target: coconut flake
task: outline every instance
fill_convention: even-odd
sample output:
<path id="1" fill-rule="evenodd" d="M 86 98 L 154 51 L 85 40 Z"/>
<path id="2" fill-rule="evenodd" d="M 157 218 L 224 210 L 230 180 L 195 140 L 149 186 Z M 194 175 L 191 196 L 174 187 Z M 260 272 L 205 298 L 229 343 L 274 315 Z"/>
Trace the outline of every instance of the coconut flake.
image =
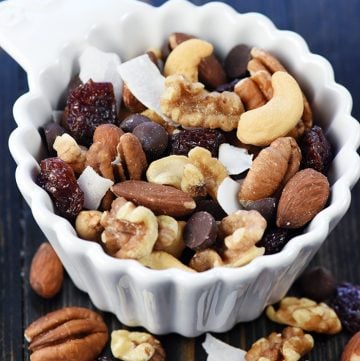
<path id="1" fill-rule="evenodd" d="M 132 59 L 118 66 L 118 70 L 124 82 L 135 97 L 148 108 L 156 112 L 158 115 L 167 120 L 169 119 L 161 112 L 160 99 L 165 90 L 165 79 L 160 72 L 156 65 L 152 62 L 147 54 Z"/>
<path id="2" fill-rule="evenodd" d="M 222 143 L 219 148 L 219 154 L 218 158 L 221 163 L 225 166 L 231 176 L 232 175 L 239 174 L 247 170 L 251 167 L 253 155 L 249 155 L 247 149 L 242 148 L 233 146 L 227 143 Z"/>
<path id="3" fill-rule="evenodd" d="M 228 215 L 235 212 L 241 208 L 240 204 L 238 200 L 238 194 L 240 190 L 241 183 L 235 181 L 230 177 L 226 177 L 219 186 L 217 192 L 217 201 L 221 207 Z"/>
<path id="4" fill-rule="evenodd" d="M 121 96 L 122 90 L 122 80 L 116 68 L 121 64 L 121 59 L 117 54 L 104 52 L 94 47 L 90 46 L 83 51 L 79 58 L 80 71 L 79 78 L 85 84 L 90 78 L 95 82 L 108 82 L 113 83 L 114 93 L 116 100 L 117 109 L 120 109 Z"/>
<path id="5" fill-rule="evenodd" d="M 207 333 L 205 340 L 202 344 L 203 348 L 204 348 L 208 355 L 207 361 L 245 361 L 246 351 L 229 345 L 215 338 L 211 334 Z"/>
<path id="6" fill-rule="evenodd" d="M 102 199 L 111 186 L 115 183 L 107 178 L 101 177 L 98 173 L 97 174 L 91 166 L 87 166 L 80 176 L 77 181 L 81 190 L 84 192 L 84 208 L 91 210 L 96 210 L 99 206 Z"/>

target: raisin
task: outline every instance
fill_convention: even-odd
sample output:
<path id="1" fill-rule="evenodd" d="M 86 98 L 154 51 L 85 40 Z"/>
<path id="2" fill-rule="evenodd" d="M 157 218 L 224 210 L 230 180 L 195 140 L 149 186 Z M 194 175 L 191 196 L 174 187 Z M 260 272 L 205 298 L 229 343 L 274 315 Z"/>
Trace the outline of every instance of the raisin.
<path id="1" fill-rule="evenodd" d="M 92 143 L 92 137 L 96 127 L 101 124 L 109 123 L 113 124 L 117 124 L 117 117 L 115 100 L 113 86 L 111 83 L 97 83 L 90 80 L 83 85 L 80 85 L 71 91 L 67 100 L 67 105 L 65 110 L 67 127 L 70 133 L 75 139 L 80 144 L 88 146 Z"/>
<path id="2" fill-rule="evenodd" d="M 228 83 L 223 84 L 219 86 L 214 90 L 220 93 L 226 91 L 230 91 L 230 92 L 234 91 L 235 84 L 236 85 L 239 81 L 241 79 L 237 79 L 237 78 Z"/>
<path id="3" fill-rule="evenodd" d="M 48 158 L 41 161 L 40 166 L 40 172 L 37 178 L 36 183 L 41 187 L 48 192 L 54 203 L 56 211 L 59 215 L 71 220 L 75 218 L 80 211 L 82 210 L 84 201 L 84 195 L 76 180 L 74 172 L 70 166 L 59 158 L 53 157 L 55 158 Z"/>
<path id="4" fill-rule="evenodd" d="M 290 239 L 289 235 L 289 231 L 286 229 L 277 228 L 273 228 L 268 230 L 267 229 L 261 240 L 257 244 L 257 246 L 261 247 L 265 247 L 265 255 L 275 254 L 276 253 L 280 252 L 289 240 Z"/>
<path id="5" fill-rule="evenodd" d="M 302 154 L 302 168 L 312 168 L 324 174 L 326 174 L 332 159 L 332 152 L 331 145 L 326 138 L 322 128 L 318 126 L 314 126 L 314 127 L 306 131 L 305 132 L 300 145 L 301 150 Z"/>
<path id="6" fill-rule="evenodd" d="M 97 361 L 114 361 L 114 359 L 110 357 L 106 356 L 100 356 L 102 357 L 98 357 Z"/>
<path id="7" fill-rule="evenodd" d="M 171 153 L 179 155 L 187 155 L 190 150 L 195 147 L 198 146 L 208 149 L 211 153 L 213 157 L 217 157 L 220 144 L 224 143 L 226 140 L 223 134 L 219 131 L 214 129 L 200 128 L 195 128 L 193 129 L 186 129 L 172 135 L 171 142 Z"/>
<path id="8" fill-rule="evenodd" d="M 349 332 L 353 334 L 360 331 L 360 285 L 356 285 L 349 283 L 342 283 L 337 287 L 336 291 L 336 295 L 332 302 L 332 306 L 341 320 L 342 324 Z"/>

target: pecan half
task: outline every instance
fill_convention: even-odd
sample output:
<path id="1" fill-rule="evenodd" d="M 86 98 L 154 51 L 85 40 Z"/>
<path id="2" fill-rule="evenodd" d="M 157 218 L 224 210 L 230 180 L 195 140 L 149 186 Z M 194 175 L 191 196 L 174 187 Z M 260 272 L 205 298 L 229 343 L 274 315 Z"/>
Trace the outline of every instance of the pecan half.
<path id="1" fill-rule="evenodd" d="M 31 361 L 65 361 L 69 360 L 86 361 L 92 361 L 100 354 L 109 338 L 107 327 L 100 315 L 86 308 L 74 307 L 66 307 L 50 313 L 42 317 L 35 321 L 26 328 L 24 335 L 29 344 L 29 350 L 33 352 L 30 357 Z"/>

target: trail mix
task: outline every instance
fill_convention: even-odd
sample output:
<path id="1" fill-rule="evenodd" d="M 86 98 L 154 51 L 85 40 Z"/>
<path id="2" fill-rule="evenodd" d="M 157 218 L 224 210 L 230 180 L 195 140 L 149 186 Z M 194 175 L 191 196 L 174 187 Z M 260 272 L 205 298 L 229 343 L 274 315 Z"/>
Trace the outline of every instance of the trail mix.
<path id="1" fill-rule="evenodd" d="M 80 238 L 100 243 L 107 254 L 122 259 L 135 259 L 150 268 L 161 269 L 176 267 L 192 272 L 220 266 L 240 267 L 263 255 L 276 253 L 327 205 L 330 189 L 326 174 L 332 159 L 331 146 L 320 126 L 314 125 L 311 106 L 296 80 L 274 55 L 264 49 L 238 44 L 222 59 L 218 58 L 211 43 L 187 34 L 175 33 L 169 36 L 161 50 L 152 50 L 122 64 L 118 55 L 89 49 L 80 58 L 80 75 L 69 86 L 65 110 L 58 115 L 58 122 L 53 120 L 43 126 L 42 132 L 50 157 L 41 161 L 37 183 L 49 193 L 56 212 L 73 223 Z M 93 52 L 101 62 L 96 67 L 89 61 Z"/>

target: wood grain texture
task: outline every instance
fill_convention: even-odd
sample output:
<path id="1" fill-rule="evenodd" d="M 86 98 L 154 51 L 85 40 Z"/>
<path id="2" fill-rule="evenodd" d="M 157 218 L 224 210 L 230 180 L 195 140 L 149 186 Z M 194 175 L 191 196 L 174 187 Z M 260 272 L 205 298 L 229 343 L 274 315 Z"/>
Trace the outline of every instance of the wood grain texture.
<path id="1" fill-rule="evenodd" d="M 12 105 L 17 98 L 27 90 L 26 74 L 0 49 L 0 225 L 0 357 L 1 361 L 20 360 L 30 360 L 23 337 L 23 330 L 31 321 L 48 312 L 64 306 L 81 306 L 94 308 L 86 294 L 77 289 L 67 275 L 62 290 L 53 300 L 44 300 L 37 296 L 29 287 L 28 276 L 31 259 L 36 249 L 46 239 L 33 220 L 29 207 L 25 203 L 17 189 L 14 176 L 15 165 L 8 151 L 7 142 L 9 134 L 15 127 L 12 115 Z M 311 50 L 328 58 L 333 65 L 336 79 L 351 91 L 354 101 L 353 116 L 360 120 L 360 74 L 358 70 L 360 62 L 360 18 L 360 2 L 356 0 L 338 1 L 320 0 L 316 1 L 304 0 L 234 0 L 226 2 L 241 12 L 258 11 L 270 17 L 277 27 L 296 31 L 306 39 Z M 352 204 L 346 215 L 330 235 L 311 264 L 328 267 L 340 282 L 345 280 L 360 284 L 360 241 L 359 237 L 360 229 L 360 184 L 352 190 Z M 193 339 L 187 339 L 178 335 L 171 334 L 159 337 L 168 355 L 167 361 L 206 361 L 206 355 L 201 346 L 204 336 Z M 282 328 L 262 317 L 254 321 L 238 325 L 229 332 L 215 335 L 226 342 L 247 349 L 256 339 Z M 339 335 L 328 337 L 315 337 L 316 346 L 307 359 L 314 361 L 337 361 L 349 336 L 345 331 Z M 115 317 L 107 313 L 103 315 L 110 330 L 124 327 Z M 146 2 L 159 6 L 163 1 L 154 0 Z M 103 354 L 110 355 L 110 348 L 108 347 Z M 207 1 L 192 1 L 199 5 Z"/>

